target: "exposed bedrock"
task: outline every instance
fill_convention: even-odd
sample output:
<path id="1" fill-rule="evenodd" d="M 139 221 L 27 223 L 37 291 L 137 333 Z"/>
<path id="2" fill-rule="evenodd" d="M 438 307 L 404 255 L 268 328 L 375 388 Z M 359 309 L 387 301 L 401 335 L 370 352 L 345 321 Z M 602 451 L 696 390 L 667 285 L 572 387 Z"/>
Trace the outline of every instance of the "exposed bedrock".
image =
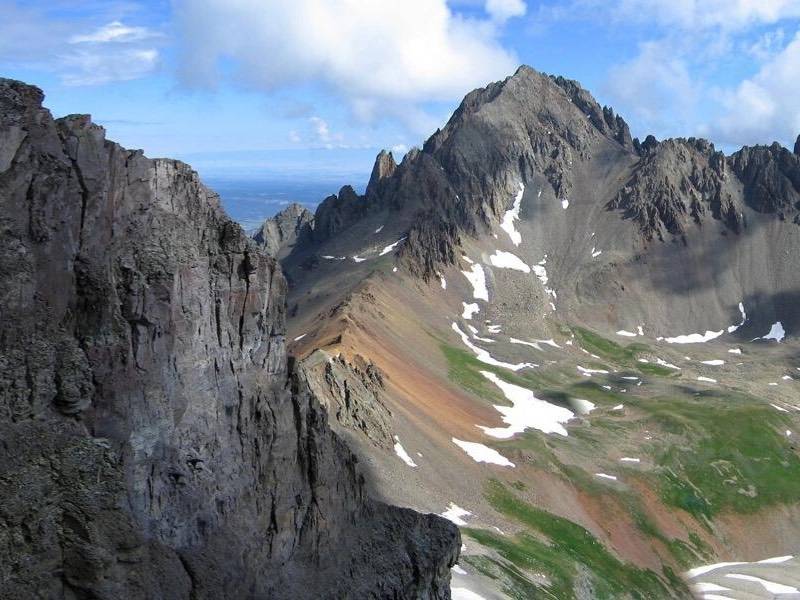
<path id="1" fill-rule="evenodd" d="M 278 266 L 223 213 L 216 197 L 187 165 L 171 160 L 151 159 L 106 140 L 104 131 L 83 114 L 53 120 L 38 88 L 0 79 L 0 428 L 0 596 L 7 598 L 449 598 L 449 570 L 461 545 L 456 528 L 441 518 L 383 505 L 367 498 L 354 456 L 328 426 L 326 413 L 309 390 L 305 374 L 287 361 L 285 339 L 285 281 Z"/>

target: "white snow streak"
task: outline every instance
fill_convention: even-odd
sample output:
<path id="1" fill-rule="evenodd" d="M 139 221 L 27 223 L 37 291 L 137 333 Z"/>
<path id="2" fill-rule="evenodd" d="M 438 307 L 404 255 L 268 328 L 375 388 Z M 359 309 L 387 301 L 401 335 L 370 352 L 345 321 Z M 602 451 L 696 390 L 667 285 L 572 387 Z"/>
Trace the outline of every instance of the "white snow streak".
<path id="1" fill-rule="evenodd" d="M 513 371 L 518 371 L 527 367 L 534 367 L 533 363 L 525 363 L 511 364 L 496 360 L 485 350 L 474 345 L 469 338 L 458 326 L 454 321 L 451 326 L 454 331 L 461 337 L 463 343 L 475 353 L 478 360 L 484 363 L 509 369 Z"/>
<path id="2" fill-rule="evenodd" d="M 516 230 L 514 221 L 518 220 L 521 207 L 521 203 L 524 191 L 524 184 L 520 183 L 519 186 L 519 190 L 515 198 L 512 208 L 505 213 L 500 226 L 509 236 L 513 244 L 517 247 L 521 242 L 521 234 Z"/>
<path id="3" fill-rule="evenodd" d="M 395 442 L 394 446 L 394 450 L 398 457 L 405 462 L 408 466 L 413 467 L 417 467 L 416 463 L 413 460 L 408 454 L 401 444 L 398 436 L 394 436 Z"/>
<path id="4" fill-rule="evenodd" d="M 387 246 L 380 252 L 379 256 L 383 256 L 393 251 L 396 247 L 399 244 L 407 238 L 404 236 L 395 242 Z"/>
<path id="5" fill-rule="evenodd" d="M 505 466 L 514 467 L 514 464 L 495 450 L 482 444 L 460 440 L 456 438 L 452 438 L 453 443 L 460 447 L 463 450 L 476 462 L 484 462 L 501 466 Z"/>

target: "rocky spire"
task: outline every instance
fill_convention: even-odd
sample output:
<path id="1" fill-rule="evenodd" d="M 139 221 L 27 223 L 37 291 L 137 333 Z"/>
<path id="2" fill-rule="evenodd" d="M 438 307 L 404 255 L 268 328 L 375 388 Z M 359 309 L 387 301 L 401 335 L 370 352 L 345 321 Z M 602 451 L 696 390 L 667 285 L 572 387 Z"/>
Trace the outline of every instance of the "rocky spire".
<path id="1" fill-rule="evenodd" d="M 368 185 L 366 191 L 366 196 L 371 197 L 379 191 L 380 185 L 383 180 L 392 176 L 396 169 L 397 165 L 393 157 L 392 153 L 382 149 L 376 158 Z"/>
<path id="2" fill-rule="evenodd" d="M 799 156 L 800 156 L 800 134 L 799 134 L 796 140 L 794 147 L 794 153 Z"/>

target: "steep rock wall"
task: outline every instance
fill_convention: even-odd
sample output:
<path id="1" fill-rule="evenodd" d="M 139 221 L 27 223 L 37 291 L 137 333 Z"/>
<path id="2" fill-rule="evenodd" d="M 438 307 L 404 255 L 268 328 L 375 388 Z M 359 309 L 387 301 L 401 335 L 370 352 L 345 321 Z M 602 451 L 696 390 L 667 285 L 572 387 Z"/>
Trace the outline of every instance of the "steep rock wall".
<path id="1" fill-rule="evenodd" d="M 152 160 L 105 140 L 105 131 L 80 114 L 53 121 L 39 90 L 15 81 L 0 80 L 0 360 L 0 597 L 137 598 L 347 597 L 448 598 L 449 569 L 459 548 L 458 530 L 440 518 L 382 505 L 367 499 L 354 457 L 328 427 L 326 414 L 309 391 L 305 376 L 287 361 L 285 343 L 285 281 L 275 261 L 258 249 L 220 209 L 218 199 L 187 165 L 172 160 Z"/>

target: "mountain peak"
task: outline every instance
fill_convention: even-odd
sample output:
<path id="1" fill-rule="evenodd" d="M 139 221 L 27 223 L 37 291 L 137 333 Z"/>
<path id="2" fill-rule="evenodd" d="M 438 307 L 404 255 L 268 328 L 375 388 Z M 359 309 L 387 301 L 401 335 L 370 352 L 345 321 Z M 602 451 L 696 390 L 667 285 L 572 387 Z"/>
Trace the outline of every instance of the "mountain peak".
<path id="1" fill-rule="evenodd" d="M 393 175 L 397 167 L 397 164 L 391 152 L 382 149 L 376 158 L 366 191 L 366 196 L 371 197 L 378 192 L 382 181 Z"/>
<path id="2" fill-rule="evenodd" d="M 794 153 L 799 156 L 800 156 L 800 135 L 798 135 L 794 147 Z"/>

